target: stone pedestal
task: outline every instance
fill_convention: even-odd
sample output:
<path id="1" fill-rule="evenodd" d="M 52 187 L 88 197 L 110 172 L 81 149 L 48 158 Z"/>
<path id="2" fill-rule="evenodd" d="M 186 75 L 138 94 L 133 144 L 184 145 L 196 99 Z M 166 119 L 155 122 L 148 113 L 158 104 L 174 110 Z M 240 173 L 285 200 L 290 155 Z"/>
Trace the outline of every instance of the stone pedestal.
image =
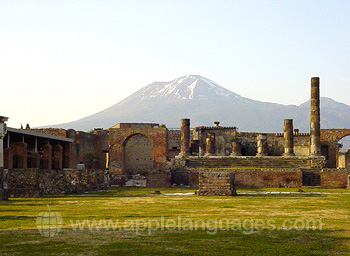
<path id="1" fill-rule="evenodd" d="M 52 170 L 52 146 L 48 144 L 47 144 L 43 146 L 43 157 L 42 155 L 43 161 L 43 169 L 50 170 Z"/>
<path id="2" fill-rule="evenodd" d="M 215 134 L 209 133 L 207 133 L 206 144 L 206 152 L 204 156 L 214 156 L 215 154 Z"/>
<path id="3" fill-rule="evenodd" d="M 263 156 L 267 156 L 268 154 L 267 139 L 267 135 L 265 134 L 259 134 L 257 137 L 257 152 L 256 156 L 260 157 Z"/>
<path id="4" fill-rule="evenodd" d="M 286 157 L 290 156 L 294 156 L 294 143 L 293 124 L 293 119 L 285 119 L 284 122 L 284 152 L 283 156 L 287 156 Z"/>
<path id="5" fill-rule="evenodd" d="M 241 151 L 241 144 L 239 142 L 233 141 L 232 142 L 232 154 L 231 152 L 230 156 L 242 156 Z"/>
<path id="6" fill-rule="evenodd" d="M 321 156 L 320 130 L 320 96 L 319 81 L 319 77 L 312 77 L 311 80 L 311 93 L 310 114 L 310 156 Z"/>
<path id="7" fill-rule="evenodd" d="M 190 119 L 181 119 L 181 123 L 180 140 L 180 152 L 179 156 L 186 156 L 190 155 Z"/>

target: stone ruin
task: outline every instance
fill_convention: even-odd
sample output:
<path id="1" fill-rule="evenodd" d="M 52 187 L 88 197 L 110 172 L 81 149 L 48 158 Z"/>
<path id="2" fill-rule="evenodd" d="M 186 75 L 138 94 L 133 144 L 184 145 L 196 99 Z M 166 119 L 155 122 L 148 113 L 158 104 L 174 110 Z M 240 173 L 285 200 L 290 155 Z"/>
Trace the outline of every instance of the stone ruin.
<path id="1" fill-rule="evenodd" d="M 335 168 L 335 158 L 337 158 L 337 148 L 333 146 L 343 134 L 337 130 L 320 130 L 320 106 L 319 77 L 312 77 L 311 85 L 310 134 L 302 134 L 293 129 L 293 119 L 284 119 L 284 134 L 244 133 L 238 132 L 236 127 L 220 127 L 217 121 L 213 127 L 197 127 L 193 129 L 193 138 L 190 140 L 190 119 L 181 119 L 181 151 L 179 155 L 173 162 L 177 173 L 198 173 L 199 195 L 235 195 L 235 187 L 290 187 L 317 186 L 328 188 L 344 187 L 348 186 L 350 170 L 345 168 Z M 329 138 L 332 133 L 341 133 L 339 137 Z M 349 131 L 343 132 L 349 135 Z"/>
<path id="2" fill-rule="evenodd" d="M 6 127 L 7 117 L 0 117 L 0 180 L 0 196 L 38 196 L 50 194 L 78 193 L 105 189 L 109 186 L 122 186 L 126 185 L 154 187 L 186 186 L 199 188 L 199 195 L 233 195 L 238 187 L 291 187 L 314 186 L 325 188 L 345 188 L 349 185 L 350 163 L 350 156 L 339 153 L 338 141 L 344 137 L 350 135 L 350 129 L 320 129 L 320 107 L 319 78 L 313 77 L 311 83 L 310 133 L 301 133 L 293 127 L 293 119 L 284 119 L 283 133 L 270 133 L 240 132 L 236 126 L 222 127 L 217 120 L 213 126 L 201 126 L 190 129 L 190 119 L 181 119 L 181 129 L 167 129 L 165 126 L 153 123 L 120 123 L 106 130 L 96 129 L 89 133 L 79 131 L 59 129 L 17 129 Z M 85 168 L 77 168 L 79 164 Z"/>

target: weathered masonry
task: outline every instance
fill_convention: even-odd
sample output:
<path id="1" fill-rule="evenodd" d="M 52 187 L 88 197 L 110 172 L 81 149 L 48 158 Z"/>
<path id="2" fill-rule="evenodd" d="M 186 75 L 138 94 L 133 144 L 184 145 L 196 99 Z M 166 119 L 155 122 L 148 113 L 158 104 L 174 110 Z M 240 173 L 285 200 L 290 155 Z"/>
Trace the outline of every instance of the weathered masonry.
<path id="1" fill-rule="evenodd" d="M 73 130 L 55 129 L 22 129 L 8 128 L 3 126 L 3 134 L 1 142 L 2 156 L 0 181 L 0 190 L 2 198 L 24 196 L 28 197 L 45 195 L 46 194 L 63 194 L 75 192 L 97 191 L 108 187 L 106 168 L 106 152 L 108 152 L 108 132 L 98 129 L 94 130 L 92 133 L 78 132 Z M 83 168 L 77 169 L 79 163 L 83 163 Z"/>
<path id="2" fill-rule="evenodd" d="M 3 140 L 4 148 L 4 169 L 10 169 L 19 168 L 23 169 L 30 168 L 38 168 L 50 170 L 54 169 L 73 168 L 72 147 L 73 139 L 34 132 L 29 130 L 11 128 L 7 128 L 7 133 Z"/>
<path id="3" fill-rule="evenodd" d="M 163 125 L 152 123 L 120 123 L 106 130 L 96 129 L 90 132 L 49 128 L 45 129 L 15 129 L 6 127 L 7 117 L 0 117 L 0 198 L 6 197 L 6 193 L 11 196 L 35 196 L 49 194 L 60 194 L 104 189 L 110 185 L 129 185 L 155 187 L 165 187 L 175 185 L 199 187 L 199 195 L 233 195 L 236 187 L 289 187 L 316 186 L 324 188 L 344 188 L 350 185 L 350 150 L 345 154 L 340 153 L 339 141 L 346 136 L 350 136 L 350 129 L 320 129 L 320 79 L 314 76 L 311 80 L 310 133 L 301 133 L 292 119 L 285 118 L 281 133 L 242 132 L 235 126 L 222 127 L 217 120 L 213 126 L 202 126 L 191 128 L 191 119 L 185 118 L 180 120 L 180 129 L 168 129 Z"/>
<path id="4" fill-rule="evenodd" d="M 147 179 L 146 186 L 170 186 L 170 172 L 166 170 L 166 168 L 168 157 L 168 130 L 159 126 L 159 124 L 149 123 L 121 123 L 109 128 L 109 169 L 112 185 L 124 185 L 128 177 L 135 175 L 142 175 Z"/>
<path id="5" fill-rule="evenodd" d="M 232 195 L 235 187 L 287 187 L 318 186 L 326 188 L 344 188 L 348 186 L 350 170 L 346 169 L 347 165 L 345 156 L 342 166 L 339 166 L 339 150 L 338 141 L 343 137 L 349 135 L 350 130 L 345 129 L 341 130 L 320 130 L 320 105 L 319 78 L 312 77 L 311 84 L 310 133 L 299 133 L 299 130 L 293 128 L 293 119 L 284 119 L 284 133 L 271 134 L 238 132 L 236 127 L 221 127 L 217 121 L 213 127 L 197 127 L 193 129 L 193 139 L 189 141 L 187 125 L 181 128 L 181 152 L 173 161 L 176 171 L 172 172 L 176 176 L 184 177 L 186 173 L 189 186 L 194 179 L 189 177 L 198 175 L 199 195 Z M 186 183 L 185 179 L 180 180 L 178 177 L 174 179 Z M 190 120 L 184 119 L 188 125 Z M 181 119 L 181 124 L 185 123 Z"/>

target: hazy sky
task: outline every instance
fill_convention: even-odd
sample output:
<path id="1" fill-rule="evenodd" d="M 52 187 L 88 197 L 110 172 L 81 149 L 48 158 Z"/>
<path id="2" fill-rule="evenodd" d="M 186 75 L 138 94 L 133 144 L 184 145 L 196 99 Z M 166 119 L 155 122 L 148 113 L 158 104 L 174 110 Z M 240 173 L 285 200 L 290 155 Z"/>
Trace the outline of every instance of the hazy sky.
<path id="1" fill-rule="evenodd" d="M 181 76 L 191 74 L 202 75 L 243 96 L 257 100 L 299 105 L 309 98 L 310 77 L 318 75 L 321 79 L 321 95 L 350 105 L 350 1 L 304 1 L 256 1 L 200 0 L 169 1 L 161 0 L 130 1 L 46 0 L 41 1 L 27 0 L 0 0 L 0 57 L 1 115 L 10 116 L 9 125 L 13 127 L 28 123 L 32 126 L 52 124 L 76 120 L 104 109 L 118 102 L 153 81 L 169 81 Z"/>

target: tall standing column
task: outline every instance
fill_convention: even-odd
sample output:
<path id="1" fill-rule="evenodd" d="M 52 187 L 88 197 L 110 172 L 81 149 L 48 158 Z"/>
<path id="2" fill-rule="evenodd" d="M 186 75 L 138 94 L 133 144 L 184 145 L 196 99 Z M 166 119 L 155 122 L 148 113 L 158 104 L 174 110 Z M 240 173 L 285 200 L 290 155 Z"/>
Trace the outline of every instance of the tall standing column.
<path id="1" fill-rule="evenodd" d="M 312 156 L 320 156 L 321 154 L 320 132 L 320 94 L 319 81 L 319 77 L 312 77 L 311 80 L 311 95 L 310 116 L 310 154 Z"/>
<path id="2" fill-rule="evenodd" d="M 285 119 L 284 122 L 284 152 L 283 156 L 294 156 L 294 143 L 293 124 L 293 119 Z"/>
<path id="3" fill-rule="evenodd" d="M 267 135 L 265 134 L 259 134 L 257 137 L 257 155 L 255 156 L 266 156 L 268 155 L 267 142 Z"/>
<path id="4" fill-rule="evenodd" d="M 180 142 L 180 156 L 186 156 L 190 155 L 190 147 L 189 149 L 190 141 L 190 119 L 181 119 Z"/>

